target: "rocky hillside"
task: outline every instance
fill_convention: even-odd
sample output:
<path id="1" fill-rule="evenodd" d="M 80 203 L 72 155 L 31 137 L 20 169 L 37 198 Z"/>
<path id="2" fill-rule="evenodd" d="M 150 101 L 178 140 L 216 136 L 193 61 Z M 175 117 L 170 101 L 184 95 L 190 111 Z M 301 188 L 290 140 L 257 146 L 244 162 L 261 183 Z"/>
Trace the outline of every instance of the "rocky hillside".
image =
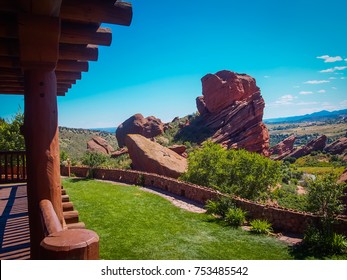
<path id="1" fill-rule="evenodd" d="M 66 152 L 70 158 L 77 160 L 80 159 L 87 150 L 87 142 L 93 137 L 97 136 L 101 137 L 107 141 L 115 150 L 118 146 L 116 138 L 114 134 L 100 131 L 84 129 L 80 129 L 63 127 L 59 127 L 59 132 L 60 150 Z"/>

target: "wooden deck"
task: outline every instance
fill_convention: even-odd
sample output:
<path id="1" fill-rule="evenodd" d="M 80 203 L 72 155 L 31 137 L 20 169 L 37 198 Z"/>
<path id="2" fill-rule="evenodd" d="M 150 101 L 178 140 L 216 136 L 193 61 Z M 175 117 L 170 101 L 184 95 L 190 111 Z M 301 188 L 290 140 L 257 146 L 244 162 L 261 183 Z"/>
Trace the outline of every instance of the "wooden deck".
<path id="1" fill-rule="evenodd" d="M 29 227 L 27 203 L 27 188 L 26 184 L 8 184 L 4 185 L 0 185 L 0 260 L 21 259 L 30 259 L 30 242 Z"/>

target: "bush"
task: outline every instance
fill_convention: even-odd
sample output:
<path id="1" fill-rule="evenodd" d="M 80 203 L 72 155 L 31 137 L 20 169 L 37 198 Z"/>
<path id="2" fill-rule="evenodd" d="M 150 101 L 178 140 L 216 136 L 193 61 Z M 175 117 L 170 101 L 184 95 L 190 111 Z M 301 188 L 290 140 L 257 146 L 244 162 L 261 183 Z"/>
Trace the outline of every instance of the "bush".
<path id="1" fill-rule="evenodd" d="M 242 225 L 245 222 L 246 218 L 246 212 L 239 208 L 230 208 L 226 214 L 225 217 L 225 221 L 230 225 L 234 227 L 238 227 Z"/>
<path id="2" fill-rule="evenodd" d="M 271 223 L 267 222 L 269 221 L 256 219 L 250 222 L 251 228 L 251 232 L 257 234 L 269 234 L 273 231 Z"/>
<path id="3" fill-rule="evenodd" d="M 100 153 L 94 152 L 89 152 L 89 151 L 85 153 L 81 163 L 90 167 L 89 172 L 89 177 L 93 178 L 94 167 L 95 168 L 101 166 L 107 159 L 106 155 Z"/>
<path id="4" fill-rule="evenodd" d="M 324 228 L 320 228 L 310 225 L 305 233 L 303 241 L 306 248 L 311 254 L 324 256 L 336 254 L 341 254 L 347 252 L 347 238 L 343 235 L 328 231 Z"/>
<path id="5" fill-rule="evenodd" d="M 244 150 L 225 150 L 220 145 L 209 142 L 205 142 L 201 148 L 194 151 L 188 156 L 188 171 L 180 179 L 196 184 L 214 188 L 225 193 L 231 193 L 249 199 L 256 199 L 260 197 L 269 190 L 269 186 L 276 184 L 280 177 L 280 163 L 273 161 L 258 154 L 248 152 Z"/>
<path id="6" fill-rule="evenodd" d="M 206 209 L 208 214 L 215 214 L 220 216 L 224 218 L 226 215 L 229 209 L 234 208 L 236 207 L 234 203 L 231 199 L 226 197 L 223 197 L 218 200 L 209 200 L 205 206 L 205 210 Z"/>

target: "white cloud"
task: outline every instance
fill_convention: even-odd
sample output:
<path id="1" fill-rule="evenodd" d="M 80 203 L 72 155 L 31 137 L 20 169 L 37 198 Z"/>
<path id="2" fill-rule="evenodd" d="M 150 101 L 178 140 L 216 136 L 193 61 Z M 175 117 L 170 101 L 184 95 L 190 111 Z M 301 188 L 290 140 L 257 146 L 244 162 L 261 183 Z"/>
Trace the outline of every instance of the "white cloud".
<path id="1" fill-rule="evenodd" d="M 327 91 L 323 89 L 321 90 L 319 90 L 318 93 L 325 93 Z"/>
<path id="2" fill-rule="evenodd" d="M 296 86 L 298 85 L 294 86 L 292 87 L 294 88 L 300 88 L 300 86 Z"/>
<path id="3" fill-rule="evenodd" d="M 340 102 L 340 106 L 343 108 L 347 108 L 347 100 L 344 100 Z"/>
<path id="4" fill-rule="evenodd" d="M 299 94 L 304 95 L 314 94 L 313 93 L 312 91 L 302 91 L 300 92 L 299 93 Z"/>
<path id="5" fill-rule="evenodd" d="M 266 78 L 266 79 L 271 77 L 272 76 L 265 75 L 264 78 Z"/>
<path id="6" fill-rule="evenodd" d="M 320 103 L 317 102 L 300 102 L 296 103 L 296 105 L 303 106 L 312 105 L 316 105 Z"/>
<path id="7" fill-rule="evenodd" d="M 341 56 L 338 56 L 332 57 L 328 55 L 325 55 L 317 57 L 319 59 L 323 59 L 325 63 L 329 63 L 334 62 L 341 61 L 343 60 Z"/>
<path id="8" fill-rule="evenodd" d="M 322 73 L 331 73 L 336 71 L 340 71 L 346 69 L 347 67 L 347 66 L 337 66 L 335 67 L 319 71 Z"/>
<path id="9" fill-rule="evenodd" d="M 336 87 L 332 87 L 332 89 L 337 90 L 337 88 Z"/>
<path id="10" fill-rule="evenodd" d="M 331 77 L 328 79 L 332 80 L 336 80 L 338 78 L 335 77 Z"/>
<path id="11" fill-rule="evenodd" d="M 275 104 L 280 105 L 286 105 L 293 104 L 294 99 L 296 99 L 296 97 L 292 95 L 288 94 L 288 95 L 281 96 L 278 100 L 275 101 Z"/>
<path id="12" fill-rule="evenodd" d="M 347 63 L 347 58 L 345 60 Z"/>
<path id="13" fill-rule="evenodd" d="M 344 80 L 345 80 L 345 77 L 342 77 L 339 79 Z"/>
<path id="14" fill-rule="evenodd" d="M 331 81 L 325 80 L 310 80 L 303 83 L 306 84 L 317 84 L 328 83 Z"/>

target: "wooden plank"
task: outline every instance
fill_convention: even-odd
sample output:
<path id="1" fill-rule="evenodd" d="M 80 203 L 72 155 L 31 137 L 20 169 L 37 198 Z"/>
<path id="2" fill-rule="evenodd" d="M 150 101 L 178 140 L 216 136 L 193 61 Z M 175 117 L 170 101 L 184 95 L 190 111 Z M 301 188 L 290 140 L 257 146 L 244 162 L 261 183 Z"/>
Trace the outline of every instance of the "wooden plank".
<path id="1" fill-rule="evenodd" d="M 18 38 L 18 33 L 16 16 L 7 14 L 0 13 L 0 38 Z"/>
<path id="2" fill-rule="evenodd" d="M 87 72 L 88 70 L 88 62 L 77 61 L 67 60 L 59 60 L 57 64 L 56 70 L 60 71 L 75 72 Z M 0 67 L 1 65 L 1 57 L 0 59 Z"/>
<path id="3" fill-rule="evenodd" d="M 0 67 L 0 77 L 15 77 L 22 76 L 22 74 L 20 70 L 19 69 L 15 69 L 11 68 Z"/>
<path id="4" fill-rule="evenodd" d="M 61 44 L 59 46 L 59 59 L 62 60 L 69 60 L 90 61 L 96 61 L 98 58 L 98 47 L 95 45 L 86 45 L 88 46 L 83 45 Z M 0 52 L 1 50 L 1 44 L 0 46 Z"/>
<path id="5" fill-rule="evenodd" d="M 20 65 L 19 58 L 15 57 L 10 57 L 0 56 L 0 67 L 7 68 L 20 68 Z"/>
<path id="6" fill-rule="evenodd" d="M 0 39 L 0 56 L 15 57 L 19 57 L 19 45 L 18 40 L 4 39 Z"/>
<path id="7" fill-rule="evenodd" d="M 76 80 L 80 80 L 81 78 L 81 73 L 79 72 L 69 72 L 59 71 L 55 71 L 57 79 L 57 80 L 61 79 L 65 79 L 70 80 L 68 79 Z"/>
<path id="8" fill-rule="evenodd" d="M 71 80 L 57 79 L 57 82 L 61 84 L 76 84 L 76 80 Z"/>
<path id="9" fill-rule="evenodd" d="M 97 28 L 93 25 L 74 24 L 70 23 L 62 22 L 61 25 L 60 43 L 75 44 L 91 44 L 107 46 L 111 45 L 112 37 L 112 31 L 108 28 Z"/>
<path id="10" fill-rule="evenodd" d="M 86 0 L 82 1 L 78 0 L 64 0 L 61 7 L 60 17 L 64 20 L 69 20 L 87 22 L 92 22 L 101 23 L 101 22 L 128 26 L 131 24 L 132 18 L 132 6 L 130 3 L 120 2 L 115 3 L 115 0 Z"/>

